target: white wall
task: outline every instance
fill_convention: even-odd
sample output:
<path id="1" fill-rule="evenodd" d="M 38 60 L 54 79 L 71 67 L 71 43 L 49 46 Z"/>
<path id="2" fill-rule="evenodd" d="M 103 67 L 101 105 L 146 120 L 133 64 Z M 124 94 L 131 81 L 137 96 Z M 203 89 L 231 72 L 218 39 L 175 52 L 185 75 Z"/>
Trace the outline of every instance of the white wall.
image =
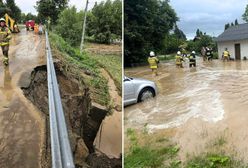
<path id="1" fill-rule="evenodd" d="M 222 54 L 226 47 L 227 49 L 228 47 L 229 53 L 230 51 L 231 58 L 235 58 L 235 44 L 240 44 L 241 54 L 241 61 L 245 55 L 248 59 L 248 39 L 246 40 L 235 41 L 223 42 L 218 42 L 218 54 L 220 59 L 222 58 Z"/>

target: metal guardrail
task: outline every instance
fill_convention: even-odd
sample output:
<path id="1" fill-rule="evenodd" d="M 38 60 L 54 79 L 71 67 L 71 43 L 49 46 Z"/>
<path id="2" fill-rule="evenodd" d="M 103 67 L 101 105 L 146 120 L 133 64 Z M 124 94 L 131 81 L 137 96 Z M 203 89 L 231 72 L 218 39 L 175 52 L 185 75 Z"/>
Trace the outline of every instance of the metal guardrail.
<path id="1" fill-rule="evenodd" d="M 73 160 L 72 153 L 69 141 L 65 118 L 62 106 L 60 94 L 58 86 L 57 79 L 53 62 L 50 45 L 47 31 L 46 34 L 46 44 L 47 64 L 47 68 L 48 90 L 49 108 L 50 128 L 51 144 L 52 164 L 52 168 L 75 168 Z"/>

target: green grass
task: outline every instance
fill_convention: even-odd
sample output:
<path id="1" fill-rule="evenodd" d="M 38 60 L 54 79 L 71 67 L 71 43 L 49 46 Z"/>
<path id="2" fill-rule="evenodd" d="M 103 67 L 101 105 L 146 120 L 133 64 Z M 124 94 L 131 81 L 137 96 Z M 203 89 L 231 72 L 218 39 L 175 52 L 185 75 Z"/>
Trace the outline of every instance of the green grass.
<path id="1" fill-rule="evenodd" d="M 115 83 L 115 84 L 117 87 L 119 94 L 121 94 L 122 80 L 122 57 L 118 55 L 94 55 L 96 54 L 90 56 L 95 59 L 104 69 L 108 71 L 108 72 L 111 76 Z"/>
<path id="2" fill-rule="evenodd" d="M 133 150 L 131 154 L 127 155 L 125 158 L 125 168 L 134 168 L 141 167 L 139 168 L 148 167 L 158 167 L 162 165 L 163 161 L 163 159 L 158 151 L 150 149 L 149 147 L 138 147 Z"/>
<path id="3" fill-rule="evenodd" d="M 129 153 L 125 153 L 124 163 L 125 167 L 126 168 L 137 168 L 135 167 L 143 168 L 150 167 L 154 168 L 159 167 L 165 167 L 164 163 L 166 160 L 169 164 L 171 168 L 175 168 L 181 164 L 181 161 L 175 159 L 176 156 L 180 149 L 178 146 L 174 145 L 168 145 L 162 146 L 159 148 L 154 148 L 153 144 L 147 143 L 145 145 L 141 146 L 138 141 L 137 134 L 133 129 L 127 129 L 126 133 L 129 140 L 131 144 Z M 160 141 L 164 143 L 164 140 Z M 142 134 L 147 134 L 143 132 Z"/>
<path id="4" fill-rule="evenodd" d="M 185 161 L 183 162 L 179 159 L 178 154 L 180 148 L 176 145 L 170 142 L 170 140 L 165 137 L 161 137 L 152 139 L 152 137 L 141 131 L 139 132 L 129 128 L 126 132 L 127 137 L 130 145 L 128 150 L 125 154 L 124 160 L 124 164 L 126 168 L 165 168 L 226 168 L 248 168 L 248 164 L 242 160 L 237 158 L 237 154 L 233 151 L 225 151 L 225 145 L 227 142 L 226 137 L 223 135 L 219 136 L 210 142 L 210 146 L 208 146 L 204 152 L 196 155 L 192 154 L 188 154 Z"/>
<path id="5" fill-rule="evenodd" d="M 213 59 L 218 59 L 219 58 L 218 53 L 219 52 L 214 52 L 213 55 Z"/>
<path id="6" fill-rule="evenodd" d="M 234 156 L 229 156 L 224 153 L 205 153 L 194 157 L 188 160 L 185 166 L 187 168 L 247 168 L 248 166 L 248 165 L 243 162 L 242 160 L 238 160 L 234 159 Z"/>
<path id="7" fill-rule="evenodd" d="M 168 55 L 159 55 L 158 57 L 160 61 L 165 61 L 174 60 L 175 59 L 175 55 L 177 54 L 170 54 Z"/>
<path id="8" fill-rule="evenodd" d="M 53 56 L 57 57 L 61 61 L 63 65 L 62 67 L 64 71 L 72 74 L 77 76 L 77 78 L 83 78 L 83 83 L 84 83 L 90 88 L 92 95 L 92 100 L 102 105 L 109 105 L 110 101 L 110 97 L 108 91 L 108 81 L 102 76 L 100 72 L 100 68 L 99 64 L 95 59 L 91 57 L 86 53 L 85 52 L 81 54 L 80 53 L 79 49 L 74 48 L 64 41 L 63 38 L 51 32 L 50 31 L 49 37 L 52 49 L 53 55 Z"/>

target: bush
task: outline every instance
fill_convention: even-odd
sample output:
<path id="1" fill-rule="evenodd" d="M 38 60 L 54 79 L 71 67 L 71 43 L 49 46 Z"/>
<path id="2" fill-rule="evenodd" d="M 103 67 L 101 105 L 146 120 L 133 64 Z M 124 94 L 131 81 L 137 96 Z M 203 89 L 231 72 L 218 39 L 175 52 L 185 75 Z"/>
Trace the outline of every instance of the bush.
<path id="1" fill-rule="evenodd" d="M 57 24 L 55 28 L 56 33 L 60 35 L 63 39 L 71 45 L 74 46 L 79 46 L 81 41 L 82 28 L 82 24 L 83 12 L 77 12 L 77 10 L 74 5 L 73 7 L 68 8 L 61 12 L 61 13 L 59 16 Z"/>
<path id="2" fill-rule="evenodd" d="M 65 61 L 67 65 L 66 66 L 79 70 L 77 73 L 81 74 L 83 71 L 88 73 L 88 78 L 84 78 L 84 82 L 88 84 L 89 88 L 90 87 L 93 94 L 92 99 L 96 102 L 102 105 L 108 105 L 110 102 L 110 98 L 108 90 L 108 81 L 101 75 L 100 70 L 101 67 L 99 66 L 97 61 L 86 53 L 82 53 L 81 55 L 79 49 L 74 48 L 70 46 L 67 42 L 65 42 L 63 38 L 56 34 L 52 33 L 50 33 L 49 38 L 51 42 L 52 49 L 55 49 L 62 53 L 62 56 Z"/>

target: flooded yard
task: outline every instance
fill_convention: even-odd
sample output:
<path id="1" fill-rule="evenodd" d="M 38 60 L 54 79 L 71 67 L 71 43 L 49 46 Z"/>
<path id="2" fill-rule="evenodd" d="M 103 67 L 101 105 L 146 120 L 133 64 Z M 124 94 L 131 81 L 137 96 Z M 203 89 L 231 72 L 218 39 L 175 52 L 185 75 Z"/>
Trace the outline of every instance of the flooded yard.
<path id="1" fill-rule="evenodd" d="M 226 150 L 236 151 L 238 156 L 248 161 L 248 145 L 246 142 L 248 139 L 248 115 L 247 111 L 248 107 L 248 62 L 244 61 L 237 61 L 223 62 L 220 60 L 215 60 L 212 62 L 202 62 L 202 58 L 198 58 L 197 62 L 198 64 L 196 68 L 189 68 L 186 62 L 183 69 L 177 68 L 173 62 L 161 63 L 158 70 L 159 76 L 153 78 L 151 70 L 147 66 L 134 68 L 127 68 L 125 71 L 125 76 L 143 78 L 150 80 L 155 81 L 159 89 L 159 93 L 154 99 L 141 103 L 126 107 L 124 115 L 125 130 L 131 128 L 140 131 L 146 128 L 151 136 L 151 137 L 162 136 L 171 138 L 176 143 L 180 146 L 180 155 L 181 159 L 185 159 L 188 153 L 201 153 L 207 148 L 209 142 L 223 135 L 227 141 Z M 127 141 L 125 137 L 125 146 L 128 146 Z"/>

